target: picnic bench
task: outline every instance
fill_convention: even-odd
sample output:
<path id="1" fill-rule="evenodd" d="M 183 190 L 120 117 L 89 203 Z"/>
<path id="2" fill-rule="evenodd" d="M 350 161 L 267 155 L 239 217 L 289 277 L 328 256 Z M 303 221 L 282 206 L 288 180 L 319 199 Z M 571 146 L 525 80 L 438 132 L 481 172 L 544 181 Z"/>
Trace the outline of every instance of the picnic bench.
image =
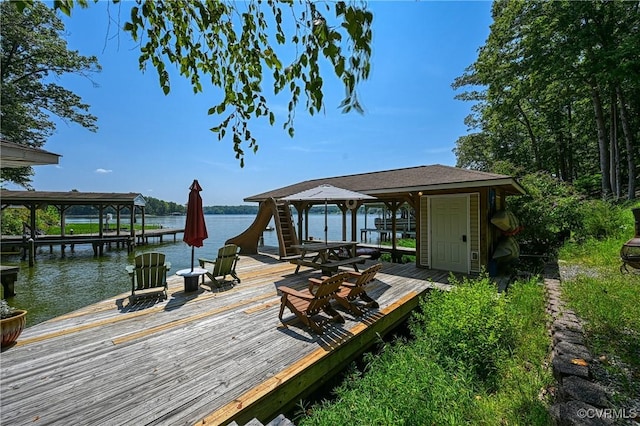
<path id="1" fill-rule="evenodd" d="M 356 242 L 309 242 L 292 246 L 294 248 L 299 251 L 299 255 L 288 256 L 282 259 L 297 265 L 295 273 L 298 273 L 300 266 L 305 266 L 320 270 L 326 275 L 330 275 L 337 272 L 340 266 L 352 266 L 356 272 L 358 269 L 357 264 L 362 264 L 371 256 L 365 255 L 355 255 Z"/>

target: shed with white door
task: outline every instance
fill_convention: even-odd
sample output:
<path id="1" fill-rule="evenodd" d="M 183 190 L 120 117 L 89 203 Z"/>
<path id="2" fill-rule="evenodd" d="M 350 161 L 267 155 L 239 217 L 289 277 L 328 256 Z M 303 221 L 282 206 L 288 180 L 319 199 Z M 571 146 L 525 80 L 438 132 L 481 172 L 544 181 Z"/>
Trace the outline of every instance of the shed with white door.
<path id="1" fill-rule="evenodd" d="M 412 213 L 412 221 L 415 225 L 416 247 L 416 266 L 465 273 L 480 272 L 483 267 L 489 268 L 497 247 L 508 233 L 492 224 L 491 220 L 494 215 L 505 208 L 506 197 L 526 193 L 520 184 L 511 176 L 440 165 L 426 165 L 406 168 L 309 180 L 246 198 L 245 201 L 262 203 L 277 202 L 290 195 L 324 184 L 362 193 L 376 198 L 364 200 L 347 200 L 335 203 L 343 212 L 345 226 L 348 211 L 353 212 L 350 240 L 357 241 L 357 230 L 364 224 L 356 224 L 355 207 L 372 204 L 383 205 L 391 212 L 391 227 L 396 226 L 396 213 L 408 207 Z M 307 211 L 313 204 L 307 203 L 298 207 Z M 392 247 L 396 245 L 396 232 L 392 232 Z M 346 240 L 350 238 L 343 232 Z M 346 203 L 358 204 L 353 206 Z"/>

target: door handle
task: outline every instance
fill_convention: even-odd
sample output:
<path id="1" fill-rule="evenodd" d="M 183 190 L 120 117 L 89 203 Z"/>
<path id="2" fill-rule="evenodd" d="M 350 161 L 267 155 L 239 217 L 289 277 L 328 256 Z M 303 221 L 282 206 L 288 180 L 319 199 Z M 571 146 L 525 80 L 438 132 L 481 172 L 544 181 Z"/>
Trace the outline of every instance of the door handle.
<path id="1" fill-rule="evenodd" d="M 462 236 L 462 241 L 465 242 L 467 242 L 467 236 L 465 235 Z"/>

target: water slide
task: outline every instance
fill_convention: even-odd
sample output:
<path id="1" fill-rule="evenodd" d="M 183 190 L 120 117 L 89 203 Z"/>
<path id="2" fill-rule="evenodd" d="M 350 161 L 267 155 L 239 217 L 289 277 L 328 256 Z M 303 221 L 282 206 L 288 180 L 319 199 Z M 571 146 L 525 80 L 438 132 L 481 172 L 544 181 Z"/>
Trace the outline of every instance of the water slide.
<path id="1" fill-rule="evenodd" d="M 238 245 L 241 254 L 257 254 L 258 250 L 258 246 L 261 236 L 272 217 L 274 217 L 275 227 L 275 231 L 278 239 L 279 249 L 279 254 L 281 258 L 298 253 L 292 246 L 299 244 L 293 223 L 291 219 L 291 213 L 288 203 L 277 202 L 272 198 L 260 203 L 259 209 L 256 217 L 251 225 L 244 232 L 237 236 L 227 240 L 226 243 Z"/>
<path id="2" fill-rule="evenodd" d="M 258 254 L 258 243 L 265 229 L 276 212 L 275 202 L 268 200 L 260 203 L 258 212 L 253 222 L 245 231 L 238 235 L 227 240 L 225 244 L 234 244 L 240 247 L 240 254 Z"/>

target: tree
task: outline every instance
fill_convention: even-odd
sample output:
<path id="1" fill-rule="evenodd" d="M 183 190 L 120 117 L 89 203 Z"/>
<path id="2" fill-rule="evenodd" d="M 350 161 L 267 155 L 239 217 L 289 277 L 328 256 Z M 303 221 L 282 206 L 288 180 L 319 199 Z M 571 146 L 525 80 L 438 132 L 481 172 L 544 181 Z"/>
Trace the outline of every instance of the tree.
<path id="1" fill-rule="evenodd" d="M 506 160 L 525 173 L 547 172 L 566 182 L 589 181 L 596 175 L 600 180 L 600 192 L 603 197 L 619 197 L 626 176 L 627 198 L 634 198 L 637 176 L 638 138 L 640 130 L 638 93 L 640 88 L 640 58 L 637 54 L 640 44 L 640 3 L 620 1 L 555 2 L 498 0 L 493 5 L 494 22 L 487 42 L 481 49 L 477 60 L 454 83 L 454 89 L 474 85 L 474 91 L 462 93 L 458 98 L 478 102 L 467 122 L 476 132 L 473 137 L 461 137 L 457 142 L 458 165 L 478 167 L 488 171 L 497 160 Z M 487 141 L 483 150 L 476 149 L 480 141 Z M 624 160 L 627 168 L 619 167 Z M 478 91 L 477 86 L 486 88 Z"/>
<path id="2" fill-rule="evenodd" d="M 1 79 L 0 132 L 2 137 L 15 143 L 36 147 L 41 147 L 57 127 L 51 116 L 55 116 L 62 120 L 76 123 L 92 131 L 96 130 L 96 117 L 88 113 L 89 105 L 83 103 L 80 97 L 52 81 L 51 77 L 70 73 L 85 76 L 100 70 L 96 57 L 83 57 L 76 51 L 68 51 L 66 41 L 62 38 L 64 29 L 63 23 L 52 10 L 40 2 L 35 2 L 27 9 L 21 12 L 10 2 L 1 2 L 0 7 L 0 15 L 2 32 L 1 45 Z M 14 169 L 2 169 L 1 177 L 3 181 L 11 181 L 29 188 L 33 172 L 30 167 Z"/>
<path id="3" fill-rule="evenodd" d="M 294 137 L 294 119 L 302 92 L 306 100 L 305 108 L 311 116 L 324 110 L 323 88 L 325 71 L 320 68 L 328 67 L 342 83 L 345 89 L 345 96 L 340 106 L 344 112 L 363 111 L 356 90 L 358 83 L 369 78 L 373 16 L 364 2 L 319 2 L 307 0 L 275 0 L 238 2 L 231 0 L 136 0 L 129 20 L 123 27 L 140 45 L 139 65 L 142 70 L 150 66 L 156 69 L 162 90 L 168 95 L 171 88 L 169 65 L 174 65 L 181 76 L 189 80 L 195 93 L 202 93 L 205 83 L 219 89 L 218 98 L 207 112 L 220 118 L 219 124 L 211 128 L 220 141 L 230 134 L 236 157 L 244 167 L 244 144 L 255 153 L 259 146 L 249 126 L 252 119 L 265 119 L 273 126 L 277 117 L 262 91 L 265 82 L 272 86 L 275 95 L 288 91 L 288 114 L 282 128 Z M 70 15 L 74 6 L 74 0 L 59 0 L 54 2 L 55 7 Z M 29 9 L 31 3 L 25 0 L 15 3 L 20 8 Z M 77 4 L 86 8 L 88 0 L 78 0 Z"/>

